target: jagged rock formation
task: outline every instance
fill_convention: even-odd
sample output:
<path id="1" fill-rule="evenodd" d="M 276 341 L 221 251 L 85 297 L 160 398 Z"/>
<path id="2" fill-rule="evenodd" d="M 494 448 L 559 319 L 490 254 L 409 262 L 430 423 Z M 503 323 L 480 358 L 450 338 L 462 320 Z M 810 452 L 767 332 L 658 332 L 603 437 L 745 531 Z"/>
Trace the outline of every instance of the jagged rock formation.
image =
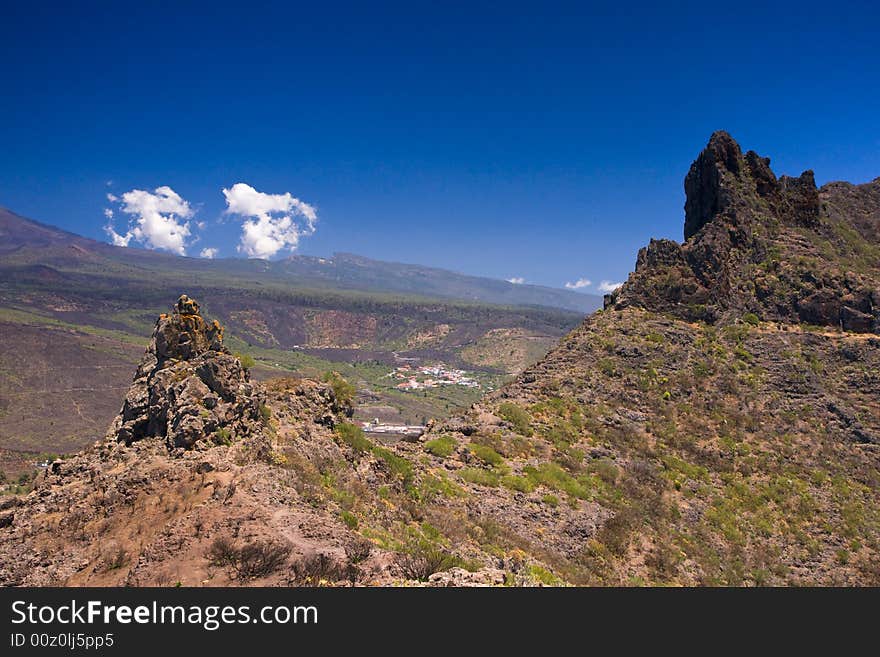
<path id="1" fill-rule="evenodd" d="M 108 432 L 108 437 L 128 444 L 146 437 L 164 437 L 169 448 L 193 448 L 198 441 L 213 438 L 224 441 L 249 435 L 258 427 L 262 395 L 249 380 L 249 375 L 238 358 L 231 355 L 222 342 L 223 330 L 215 319 L 210 325 L 202 318 L 198 303 L 183 294 L 178 300 L 171 314 L 164 314 L 159 317 L 149 344 L 118 416 Z"/>
<path id="2" fill-rule="evenodd" d="M 847 331 L 880 333 L 880 245 L 877 240 L 880 180 L 858 186 L 834 183 L 817 190 L 812 171 L 806 171 L 798 177 L 775 177 L 768 160 L 751 151 L 744 154 L 728 133 L 716 132 L 690 169 L 685 180 L 686 201 L 683 245 L 669 240 L 652 240 L 638 255 L 635 271 L 624 286 L 606 298 L 606 307 L 621 308 L 637 306 L 689 319 L 711 321 L 753 313 L 763 320 L 806 323 L 837 327 Z"/>

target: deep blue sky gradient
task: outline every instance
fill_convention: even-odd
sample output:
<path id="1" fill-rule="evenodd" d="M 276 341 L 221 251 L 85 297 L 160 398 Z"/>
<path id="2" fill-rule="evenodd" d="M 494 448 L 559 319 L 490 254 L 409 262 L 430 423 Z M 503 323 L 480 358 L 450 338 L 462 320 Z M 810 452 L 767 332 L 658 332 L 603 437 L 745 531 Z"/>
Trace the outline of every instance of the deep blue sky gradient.
<path id="1" fill-rule="evenodd" d="M 818 183 L 839 179 L 863 182 L 880 175 L 880 14 L 876 3 L 700 3 L 529 3 L 259 3 L 105 3 L 4 3 L 0 27 L 0 206 L 102 240 L 104 194 L 169 185 L 194 205 L 210 230 L 198 246 L 219 246 L 222 256 L 234 256 L 239 224 L 228 218 L 218 223 L 225 205 L 219 189 L 243 181 L 265 192 L 289 192 L 319 208 L 318 231 L 303 241 L 299 252 L 320 255 L 344 250 L 372 257 L 440 266 L 469 273 L 555 285 L 579 278 L 623 280 L 634 264 L 636 251 L 651 237 L 682 238 L 683 175 L 714 129 L 727 129 L 745 147 L 771 157 L 777 174 L 814 168 Z"/>

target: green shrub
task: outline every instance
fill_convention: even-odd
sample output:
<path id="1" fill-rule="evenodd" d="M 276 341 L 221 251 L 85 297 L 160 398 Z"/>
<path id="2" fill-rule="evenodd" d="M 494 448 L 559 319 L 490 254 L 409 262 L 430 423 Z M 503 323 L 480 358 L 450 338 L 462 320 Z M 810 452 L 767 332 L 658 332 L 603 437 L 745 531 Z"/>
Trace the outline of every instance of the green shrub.
<path id="1" fill-rule="evenodd" d="M 616 369 L 615 364 L 613 360 L 609 358 L 602 358 L 598 363 L 599 368 L 601 372 L 607 376 L 611 377 L 616 375 Z"/>
<path id="2" fill-rule="evenodd" d="M 618 477 L 619 471 L 616 465 L 608 459 L 601 459 L 592 464 L 590 469 L 603 481 L 608 484 L 614 484 Z"/>
<path id="3" fill-rule="evenodd" d="M 501 483 L 504 487 L 524 493 L 528 493 L 534 490 L 534 484 L 528 477 L 512 475 L 502 476 Z"/>
<path id="4" fill-rule="evenodd" d="M 464 496 L 465 492 L 457 485 L 450 480 L 445 474 L 441 472 L 438 477 L 431 474 L 426 474 L 422 477 L 419 487 L 413 491 L 413 497 L 424 502 L 430 502 L 438 497 L 449 498 Z"/>
<path id="5" fill-rule="evenodd" d="M 230 445 L 232 442 L 232 435 L 231 430 L 225 427 L 221 427 L 216 430 L 214 434 L 214 438 L 213 442 L 220 445 Z"/>
<path id="6" fill-rule="evenodd" d="M 530 480 L 536 485 L 543 485 L 564 492 L 573 497 L 584 499 L 590 498 L 590 491 L 585 485 L 577 480 L 556 463 L 546 462 L 536 466 L 526 466 L 523 471 Z"/>
<path id="7" fill-rule="evenodd" d="M 425 443 L 424 449 L 435 456 L 442 458 L 446 458 L 452 454 L 456 446 L 456 442 L 455 439 L 448 435 L 444 435 Z"/>
<path id="8" fill-rule="evenodd" d="M 559 504 L 559 499 L 555 495 L 547 494 L 542 497 L 542 502 L 552 507 L 557 507 Z"/>
<path id="9" fill-rule="evenodd" d="M 242 366 L 246 369 L 250 369 L 256 366 L 256 361 L 251 355 L 247 354 L 236 353 L 235 355 L 240 361 Z"/>
<path id="10" fill-rule="evenodd" d="M 496 472 L 482 468 L 470 467 L 466 467 L 459 470 L 459 476 L 465 481 L 475 484 L 490 487 L 497 487 L 500 482 L 500 475 Z"/>
<path id="11" fill-rule="evenodd" d="M 321 379 L 330 385 L 339 404 L 350 404 L 354 399 L 356 392 L 356 387 L 344 379 L 338 372 L 332 371 L 327 371 Z"/>
<path id="12" fill-rule="evenodd" d="M 268 422 L 272 415 L 271 408 L 265 404 L 260 404 L 259 410 L 261 418 L 262 418 L 263 422 Z"/>
<path id="13" fill-rule="evenodd" d="M 530 424 L 531 419 L 528 413 L 523 409 L 510 402 L 505 402 L 499 405 L 498 411 L 500 416 L 511 424 L 517 432 L 528 437 L 532 435 L 532 430 Z"/>
<path id="14" fill-rule="evenodd" d="M 358 519 L 354 514 L 349 511 L 343 510 L 340 515 L 341 518 L 348 528 L 353 530 L 358 528 Z"/>
<path id="15" fill-rule="evenodd" d="M 734 348 L 734 353 L 736 357 L 746 363 L 751 362 L 754 358 L 753 354 L 746 349 L 743 345 L 739 344 Z"/>
<path id="16" fill-rule="evenodd" d="M 562 580 L 547 569 L 537 565 L 533 565 L 528 568 L 528 572 L 531 577 L 538 582 L 546 586 L 559 586 L 564 584 L 563 580 Z"/>
<path id="17" fill-rule="evenodd" d="M 373 444 L 366 438 L 362 429 L 356 425 L 349 423 L 339 423 L 335 428 L 336 433 L 340 440 L 351 447 L 357 452 L 368 452 L 373 448 Z"/>
<path id="18" fill-rule="evenodd" d="M 414 476 L 413 465 L 405 458 L 396 454 L 387 448 L 379 446 L 373 446 L 372 451 L 375 456 L 383 460 L 391 472 L 393 474 L 402 480 L 405 486 L 409 486 L 412 482 Z"/>
<path id="19" fill-rule="evenodd" d="M 471 453 L 484 463 L 487 465 L 494 467 L 502 465 L 504 462 L 504 458 L 493 449 L 487 446 L 474 443 L 471 443 L 468 447 Z"/>
<path id="20" fill-rule="evenodd" d="M 752 326 L 758 326 L 760 322 L 758 316 L 754 313 L 747 313 L 741 318 L 744 322 Z"/>

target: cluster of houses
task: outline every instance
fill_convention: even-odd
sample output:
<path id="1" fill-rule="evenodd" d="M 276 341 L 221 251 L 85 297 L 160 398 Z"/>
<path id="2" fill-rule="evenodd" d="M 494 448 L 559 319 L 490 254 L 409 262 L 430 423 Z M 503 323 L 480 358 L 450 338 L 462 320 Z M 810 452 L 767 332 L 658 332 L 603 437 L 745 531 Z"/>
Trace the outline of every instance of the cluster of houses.
<path id="1" fill-rule="evenodd" d="M 447 369 L 442 363 L 437 365 L 416 367 L 408 365 L 397 367 L 391 375 L 396 379 L 403 379 L 395 387 L 403 391 L 433 388 L 446 385 L 457 385 L 474 388 L 478 388 L 480 384 L 463 370 L 453 369 Z"/>

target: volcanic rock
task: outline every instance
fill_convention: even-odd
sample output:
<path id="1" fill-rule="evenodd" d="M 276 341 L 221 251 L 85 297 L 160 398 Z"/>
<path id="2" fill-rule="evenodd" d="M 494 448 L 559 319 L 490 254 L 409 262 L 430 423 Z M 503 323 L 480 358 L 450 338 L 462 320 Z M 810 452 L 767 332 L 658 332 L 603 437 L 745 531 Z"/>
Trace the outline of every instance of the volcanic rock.
<path id="1" fill-rule="evenodd" d="M 818 191 L 812 170 L 795 177 L 775 177 L 768 159 L 751 151 L 744 153 L 729 134 L 717 131 L 691 166 L 684 183 L 686 195 L 683 245 L 669 240 L 654 240 L 639 252 L 634 272 L 622 287 L 604 299 L 606 308 L 640 307 L 686 319 L 716 322 L 721 318 L 735 319 L 749 312 L 763 320 L 824 325 L 859 333 L 880 332 L 880 264 L 874 256 L 880 218 L 877 181 L 858 186 L 833 183 Z M 861 256 L 859 271 L 852 271 L 852 252 Z"/>
<path id="2" fill-rule="evenodd" d="M 230 354 L 222 342 L 223 329 L 215 319 L 211 324 L 203 319 L 197 302 L 183 294 L 177 302 L 171 314 L 162 314 L 157 321 L 153 334 L 119 414 L 108 432 L 108 437 L 128 444 L 152 436 L 164 437 L 169 449 L 180 448 L 190 449 L 200 440 L 209 438 L 225 442 L 252 433 L 258 421 L 262 395 L 250 381 L 249 373 L 238 358 Z"/>

